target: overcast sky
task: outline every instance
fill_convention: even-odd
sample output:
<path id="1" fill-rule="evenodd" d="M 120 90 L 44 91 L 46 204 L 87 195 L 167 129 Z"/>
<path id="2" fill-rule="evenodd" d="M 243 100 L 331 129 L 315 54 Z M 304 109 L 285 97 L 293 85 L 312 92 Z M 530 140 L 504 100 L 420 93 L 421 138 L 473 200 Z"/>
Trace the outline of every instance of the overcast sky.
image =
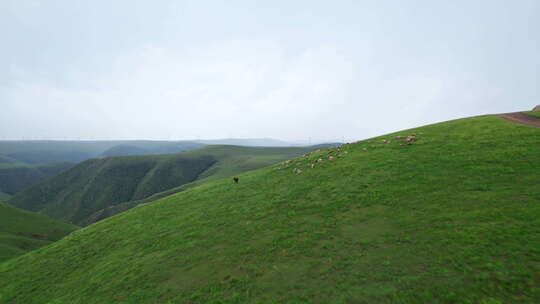
<path id="1" fill-rule="evenodd" d="M 313 1 L 226 1 L 42 0 L 0 0 L 0 139 L 151 139 L 240 138 L 270 137 L 285 140 L 350 141 L 435 122 L 474 115 L 527 110 L 540 102 L 540 0 L 418 1 Z"/>

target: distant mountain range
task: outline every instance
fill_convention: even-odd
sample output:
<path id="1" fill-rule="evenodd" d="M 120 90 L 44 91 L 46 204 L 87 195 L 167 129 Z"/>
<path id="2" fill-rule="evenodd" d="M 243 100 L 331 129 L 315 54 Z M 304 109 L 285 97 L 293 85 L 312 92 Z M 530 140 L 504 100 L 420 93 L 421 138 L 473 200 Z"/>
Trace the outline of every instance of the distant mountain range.
<path id="1" fill-rule="evenodd" d="M 208 145 L 229 145 L 242 146 L 265 147 L 280 147 L 303 146 L 299 144 L 274 139 L 266 138 L 238 139 L 232 138 L 227 139 L 222 139 L 200 140 L 196 140 L 196 142 Z"/>
<path id="2" fill-rule="evenodd" d="M 53 176 L 74 165 L 89 159 L 117 156 L 172 154 L 193 150 L 209 145 L 228 145 L 262 147 L 273 147 L 302 146 L 297 144 L 279 140 L 262 138 L 246 139 L 239 139 L 231 138 L 226 139 L 182 141 L 121 140 L 117 141 L 61 141 L 43 140 L 21 141 L 0 141 L 0 192 L 9 195 L 13 195 L 27 188 L 48 177 Z"/>
<path id="3" fill-rule="evenodd" d="M 141 203 L 145 203 L 208 181 L 263 167 L 304 154 L 320 147 L 248 147 L 216 145 L 178 154 L 126 156 L 91 159 L 74 166 L 57 175 L 13 196 L 8 202 L 16 207 L 41 213 L 81 225 L 86 225 L 109 216 L 129 209 Z"/>

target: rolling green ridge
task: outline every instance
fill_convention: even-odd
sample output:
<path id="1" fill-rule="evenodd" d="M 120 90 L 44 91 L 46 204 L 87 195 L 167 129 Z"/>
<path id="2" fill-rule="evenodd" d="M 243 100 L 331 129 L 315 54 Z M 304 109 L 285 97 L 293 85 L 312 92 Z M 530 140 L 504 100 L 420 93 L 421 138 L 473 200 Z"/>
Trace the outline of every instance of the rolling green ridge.
<path id="1" fill-rule="evenodd" d="M 24 190 L 48 177 L 56 175 L 76 163 L 92 158 L 103 156 L 115 156 L 141 154 L 155 154 L 176 153 L 201 147 L 200 143 L 185 141 L 174 142 L 170 141 L 0 141 L 0 191 L 13 195 Z"/>
<path id="2" fill-rule="evenodd" d="M 171 154 L 196 149 L 209 144 L 224 144 L 229 145 L 233 144 L 247 146 L 278 146 L 291 145 L 284 142 L 271 139 L 224 139 L 220 140 L 194 141 L 183 140 L 173 141 L 131 140 L 109 140 L 87 141 L 65 140 L 6 140 L 0 141 L 0 165 L 2 156 L 9 157 L 29 164 L 38 163 L 65 162 L 77 163 L 92 158 L 101 157 L 139 155 L 154 154 Z"/>
<path id="3" fill-rule="evenodd" d="M 295 145 L 289 142 L 282 141 L 269 138 L 249 138 L 245 139 L 235 138 L 227 138 L 225 139 L 203 140 L 197 140 L 196 142 L 208 145 L 225 145 L 241 146 L 264 147 L 290 147 Z"/>
<path id="4" fill-rule="evenodd" d="M 8 203 L 25 210 L 38 211 L 53 217 L 67 220 L 79 225 L 84 225 L 128 209 L 137 204 L 121 204 L 126 202 L 139 201 L 160 192 L 201 179 L 206 181 L 269 165 L 308 152 L 311 148 L 261 148 L 226 146 L 211 146 L 179 154 L 118 157 L 88 160 L 58 175 L 14 196 Z M 120 204 L 118 208 L 113 207 Z"/>
<path id="5" fill-rule="evenodd" d="M 54 163 L 28 164 L 22 163 L 18 161 L 8 163 L 0 164 L 0 191 L 13 195 L 24 190 L 48 177 L 53 176 L 74 165 L 70 163 Z"/>
<path id="6" fill-rule="evenodd" d="M 187 142 L 167 142 L 154 145 L 151 146 L 147 145 L 139 145 L 123 144 L 115 146 L 107 150 L 100 155 L 106 157 L 119 156 L 142 155 L 172 154 L 196 149 L 200 148 L 204 146 L 204 144 L 185 141 Z"/>
<path id="7" fill-rule="evenodd" d="M 116 156 L 133 155 L 135 150 L 143 154 L 157 154 L 176 153 L 200 147 L 202 144 L 189 141 L 160 141 L 138 140 L 104 141 L 78 141 L 30 140 L 28 141 L 0 141 L 0 155 L 9 157 L 28 164 L 59 162 L 68 162 L 77 163 L 92 158 L 103 156 Z"/>
<path id="8" fill-rule="evenodd" d="M 25 163 L 15 159 L 2 155 L 0 155 L 0 169 L 4 169 L 22 167 L 31 167 L 31 166 Z"/>
<path id="9" fill-rule="evenodd" d="M 540 303 L 540 130 L 512 123 L 492 116 L 457 120 L 423 127 L 318 152 L 270 167 L 243 173 L 237 185 L 228 178 L 212 181 L 101 221 L 50 245 L 0 264 L 0 303 L 350 303 Z M 397 135 L 407 136 L 415 133 L 418 140 L 404 146 L 405 139 L 396 139 Z"/>
<path id="10" fill-rule="evenodd" d="M 216 161 L 204 171 L 198 175 L 196 180 L 173 187 L 161 192 L 156 193 L 143 199 L 125 202 L 102 209 L 92 214 L 85 219 L 77 223 L 81 225 L 85 226 L 119 213 L 123 212 L 141 204 L 149 203 L 162 198 L 185 190 L 219 178 L 228 177 L 247 171 L 264 167 L 299 156 L 319 148 L 319 146 L 305 147 L 251 147 L 229 146 L 219 145 L 221 146 L 210 146 L 200 149 L 184 153 L 183 156 L 206 156 L 211 158 Z"/>
<path id="11" fill-rule="evenodd" d="M 117 203 L 144 198 L 152 194 L 193 180 L 215 161 L 208 157 L 191 157 L 178 154 L 176 155 L 138 156 L 114 157 L 88 160 L 50 179 L 44 181 L 12 197 L 8 202 L 19 208 L 43 213 L 52 217 L 66 220 L 75 223 L 83 219 L 96 211 Z"/>
<path id="12" fill-rule="evenodd" d="M 524 112 L 527 114 L 532 116 L 539 117 L 540 119 L 540 110 L 536 110 L 538 111 L 534 111 Z"/>
<path id="13" fill-rule="evenodd" d="M 0 141 L 0 191 L 13 195 L 49 177 L 57 174 L 69 166 L 92 158 L 120 156 L 145 155 L 174 154 L 203 147 L 204 143 L 189 141 L 153 141 L 141 140 L 119 141 L 57 141 L 36 140 L 32 141 Z M 257 141 L 249 140 L 235 140 L 247 144 L 282 144 L 282 142 L 262 139 Z M 226 142 L 234 140 L 222 140 Z"/>
<path id="14" fill-rule="evenodd" d="M 77 229 L 77 227 L 42 215 L 18 209 L 0 202 L 0 263 L 15 256 L 23 254 L 29 251 L 56 241 L 73 231 Z"/>

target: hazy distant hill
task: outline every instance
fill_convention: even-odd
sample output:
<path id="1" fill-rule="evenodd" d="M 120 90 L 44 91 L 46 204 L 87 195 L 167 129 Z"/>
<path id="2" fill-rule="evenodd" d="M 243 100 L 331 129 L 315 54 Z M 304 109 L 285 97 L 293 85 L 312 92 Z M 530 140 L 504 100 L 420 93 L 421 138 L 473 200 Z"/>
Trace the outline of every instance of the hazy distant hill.
<path id="1" fill-rule="evenodd" d="M 5 155 L 0 155 L 0 168 L 4 168 L 23 167 L 29 167 L 29 165 L 23 162 L 13 158 L 9 157 Z"/>
<path id="2" fill-rule="evenodd" d="M 38 211 L 53 217 L 60 218 L 76 223 L 84 222 L 87 217 L 100 210 L 125 202 L 142 200 L 154 194 L 199 180 L 209 180 L 227 176 L 265 166 L 300 155 L 312 150 L 314 148 L 275 148 L 224 146 L 211 146 L 179 154 L 117 157 L 88 160 L 58 175 L 14 196 L 9 203 L 17 207 L 32 211 Z"/>
<path id="3" fill-rule="evenodd" d="M 171 154 L 187 151 L 199 148 L 205 145 L 201 143 L 187 142 L 171 142 L 169 143 L 163 143 L 155 146 L 149 147 L 143 147 L 127 144 L 118 145 L 111 148 L 102 153 L 101 156 L 105 157 L 118 156 L 143 155 Z"/>
<path id="4" fill-rule="evenodd" d="M 120 141 L 0 141 L 0 191 L 13 195 L 46 178 L 57 174 L 72 165 L 88 159 L 117 156 L 172 154 L 197 149 L 211 143 L 230 144 L 235 144 L 243 146 L 276 146 L 293 145 L 287 142 L 271 139 L 219 139 L 198 142 L 190 141 L 156 141 L 142 140 Z M 326 144 L 319 147 L 328 146 Z"/>
<path id="5" fill-rule="evenodd" d="M 273 139 L 267 138 L 240 139 L 230 138 L 228 139 L 201 140 L 195 141 L 197 142 L 209 145 L 229 145 L 242 146 L 265 147 L 282 147 L 301 146 L 294 143 Z"/>
<path id="6" fill-rule="evenodd" d="M 16 208 L 0 202 L 0 263 L 9 258 L 23 254 L 29 251 L 48 244 L 61 238 L 76 229 L 77 227 L 59 220 L 50 218 L 43 215 L 22 210 Z"/>
<path id="7" fill-rule="evenodd" d="M 103 156 L 106 151 L 118 149 L 121 153 L 123 147 L 130 147 L 133 149 L 139 149 L 140 152 L 149 152 L 150 154 L 165 153 L 175 153 L 200 147 L 202 144 L 189 141 L 163 141 L 141 140 L 91 141 L 70 141 L 36 140 L 34 141 L 0 141 L 0 155 L 21 161 L 28 164 L 51 162 L 68 162 L 77 163 L 92 158 Z M 120 156 L 117 151 L 115 155 L 104 155 L 107 156 Z M 126 153 L 133 153 L 130 149 L 126 149 Z"/>
<path id="8" fill-rule="evenodd" d="M 51 177 L 72 166 L 74 164 L 66 163 L 47 163 L 31 165 L 23 163 L 19 161 L 15 161 L 8 163 L 6 162 L 0 163 L 0 191 L 8 194 L 13 195 L 31 186 L 48 177 Z"/>
<path id="9" fill-rule="evenodd" d="M 174 142 L 162 141 L 0 141 L 0 191 L 13 195 L 39 182 L 48 177 L 56 175 L 65 169 L 87 159 L 105 156 L 176 153 L 200 147 L 204 145 L 187 141 Z"/>
<path id="10" fill-rule="evenodd" d="M 12 196 L 8 194 L 1 191 L 0 192 L 0 202 L 5 201 L 6 201 Z"/>

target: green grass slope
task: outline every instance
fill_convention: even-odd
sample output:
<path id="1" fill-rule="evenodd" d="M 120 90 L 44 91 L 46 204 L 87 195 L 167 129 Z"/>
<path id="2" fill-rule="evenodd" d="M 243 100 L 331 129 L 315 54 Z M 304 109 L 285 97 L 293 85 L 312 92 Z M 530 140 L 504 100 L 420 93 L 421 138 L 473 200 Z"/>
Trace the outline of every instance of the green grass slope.
<path id="1" fill-rule="evenodd" d="M 124 212 L 138 205 L 148 203 L 202 184 L 219 178 L 228 177 L 247 171 L 264 167 L 302 155 L 318 148 L 319 147 L 246 147 L 236 146 L 219 145 L 215 146 L 210 146 L 181 154 L 186 157 L 207 157 L 213 159 L 214 163 L 196 177 L 198 178 L 194 181 L 156 193 L 141 200 L 134 200 L 114 205 L 100 210 L 92 214 L 85 219 L 77 223 L 81 225 L 85 226 L 119 213 Z"/>
<path id="2" fill-rule="evenodd" d="M 525 112 L 526 114 L 540 118 L 540 110 L 535 110 L 537 111 L 531 111 Z"/>
<path id="3" fill-rule="evenodd" d="M 22 141 L 9 140 L 5 141 L 0 141 L 0 164 L 2 155 L 27 163 L 34 164 L 39 163 L 66 162 L 77 163 L 92 158 L 100 156 L 116 150 L 115 155 L 109 156 L 119 156 L 124 155 L 122 151 L 118 151 L 119 147 L 126 146 L 130 146 L 145 152 L 144 154 L 158 154 L 175 153 L 196 148 L 202 145 L 191 141 L 160 141 L 138 140 L 110 141 L 73 141 L 51 140 L 28 140 Z M 132 151 L 124 151 L 129 155 Z"/>
<path id="4" fill-rule="evenodd" d="M 9 303 L 467 303 L 540 303 L 540 129 L 517 125 L 496 117 L 489 116 L 457 120 L 406 131 L 316 153 L 295 160 L 287 165 L 282 164 L 240 174 L 240 183 L 234 184 L 229 178 L 216 180 L 126 212 L 97 223 L 58 242 L 0 264 L 0 302 Z M 405 140 L 394 136 L 416 133 L 418 140 L 410 145 L 402 145 Z"/>
<path id="5" fill-rule="evenodd" d="M 13 195 L 24 190 L 48 177 L 55 175 L 79 162 L 104 155 L 111 156 L 117 156 L 137 154 L 170 154 L 197 148 L 203 144 L 187 141 L 86 141 L 41 141 L 0 141 L 0 191 Z M 133 149 L 126 149 L 122 147 L 130 147 Z"/>
<path id="6" fill-rule="evenodd" d="M 29 251 L 48 244 L 63 237 L 78 228 L 77 227 L 42 215 L 18 209 L 0 202 L 0 263 L 15 256 L 23 254 Z"/>
<path id="7" fill-rule="evenodd" d="M 118 157 L 88 160 L 54 177 L 36 185 L 27 190 L 17 194 L 9 200 L 10 204 L 22 209 L 41 212 L 52 217 L 63 219 L 79 225 L 88 224 L 134 206 L 132 203 L 122 204 L 128 202 L 143 200 L 153 195 L 200 179 L 206 181 L 265 166 L 306 153 L 312 149 L 308 148 L 266 148 L 223 146 L 211 146 L 179 154 Z"/>
<path id="8" fill-rule="evenodd" d="M 192 181 L 215 162 L 211 157 L 199 156 L 192 157 L 178 154 L 174 155 L 140 156 L 118 157 L 88 160 L 50 179 L 44 181 L 12 197 L 8 202 L 16 207 L 31 211 L 38 211 L 52 217 L 66 220 L 73 223 L 77 223 L 91 214 L 99 210 L 118 203 L 145 198 L 153 194 L 178 185 Z"/>

